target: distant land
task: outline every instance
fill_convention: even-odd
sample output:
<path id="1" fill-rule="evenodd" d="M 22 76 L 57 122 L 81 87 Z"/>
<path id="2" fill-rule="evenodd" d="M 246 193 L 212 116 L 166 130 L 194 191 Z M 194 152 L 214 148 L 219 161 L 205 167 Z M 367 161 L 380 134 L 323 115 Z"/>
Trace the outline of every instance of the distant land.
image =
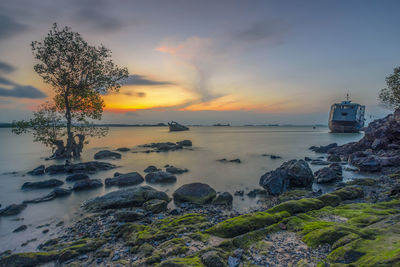
<path id="1" fill-rule="evenodd" d="M 237 125 L 223 124 L 203 125 L 196 124 L 192 125 L 188 125 L 186 126 L 193 127 L 228 127 L 232 126 L 241 127 L 326 127 L 328 126 L 323 124 L 307 125 L 285 124 L 282 125 L 278 124 L 251 124 Z M 95 124 L 95 126 L 102 127 L 167 127 L 168 125 L 164 123 L 157 123 L 155 124 Z M 1 123 L 0 121 L 0 128 L 10 128 L 12 127 L 12 123 Z"/>

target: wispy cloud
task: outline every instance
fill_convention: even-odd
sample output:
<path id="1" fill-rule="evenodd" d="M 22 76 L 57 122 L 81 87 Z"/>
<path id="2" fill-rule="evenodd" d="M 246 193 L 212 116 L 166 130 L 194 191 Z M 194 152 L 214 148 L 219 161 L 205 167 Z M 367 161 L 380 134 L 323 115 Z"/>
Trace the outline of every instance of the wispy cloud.
<path id="1" fill-rule="evenodd" d="M 25 98 L 36 99 L 45 98 L 47 95 L 38 89 L 32 86 L 29 86 L 15 85 L 12 89 L 0 88 L 0 96 L 5 97 Z"/>
<path id="2" fill-rule="evenodd" d="M 135 74 L 129 76 L 124 83 L 125 85 L 142 86 L 147 86 L 166 85 L 172 85 L 175 83 L 168 81 L 161 81 L 150 79 L 145 76 L 141 75 L 137 75 Z"/>
<path id="3" fill-rule="evenodd" d="M 254 43 L 262 41 L 266 41 L 281 42 L 282 40 L 282 34 L 285 30 L 284 24 L 282 22 L 272 21 L 259 21 L 246 26 L 231 33 L 231 38 L 235 41 L 241 41 L 249 43 Z"/>
<path id="4" fill-rule="evenodd" d="M 0 13 L 0 40 L 8 38 L 18 34 L 27 30 L 28 26 L 17 21 L 13 18 L 6 15 L 1 15 Z"/>

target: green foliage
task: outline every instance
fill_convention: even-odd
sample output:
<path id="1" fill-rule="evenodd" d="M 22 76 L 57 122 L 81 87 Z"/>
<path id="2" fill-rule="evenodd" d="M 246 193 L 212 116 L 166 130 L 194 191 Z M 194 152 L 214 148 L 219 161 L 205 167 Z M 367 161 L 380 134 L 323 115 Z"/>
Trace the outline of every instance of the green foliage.
<path id="1" fill-rule="evenodd" d="M 386 81 L 387 87 L 381 90 L 379 96 L 379 100 L 384 104 L 390 108 L 395 109 L 399 108 L 400 106 L 400 67 L 395 67 L 393 71 L 393 73 L 386 77 Z"/>

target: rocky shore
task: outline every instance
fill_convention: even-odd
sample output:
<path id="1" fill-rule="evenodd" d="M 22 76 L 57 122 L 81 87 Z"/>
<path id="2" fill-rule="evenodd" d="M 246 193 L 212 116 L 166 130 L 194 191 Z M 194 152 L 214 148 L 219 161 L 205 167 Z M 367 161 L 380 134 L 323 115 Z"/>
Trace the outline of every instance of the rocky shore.
<path id="1" fill-rule="evenodd" d="M 145 169 L 145 178 L 136 172 L 116 173 L 105 181 L 106 186 L 119 186 L 118 190 L 84 201 L 81 208 L 82 217 L 71 225 L 58 225 L 63 228 L 62 234 L 41 244 L 36 251 L 25 253 L 14 253 L 7 251 L 0 253 L 0 266 L 37 266 L 51 264 L 58 266 L 227 266 L 231 267 L 246 266 L 400 266 L 400 157 L 397 161 L 400 150 L 400 116 L 395 114 L 373 122 L 366 128 L 364 137 L 358 142 L 342 145 L 333 144 L 310 148 L 317 153 L 323 153 L 321 168 L 313 173 L 309 165 L 313 159 L 289 160 L 276 169 L 265 173 L 260 178 L 259 187 L 250 191 L 218 192 L 210 186 L 199 182 L 182 185 L 171 194 L 140 183 L 145 181 L 149 184 L 174 183 L 180 174 L 190 170 L 165 165 L 165 171 L 152 165 Z M 57 197 L 68 197 L 72 190 L 81 190 L 104 185 L 100 182 L 89 178 L 90 173 L 117 167 L 109 163 L 95 161 L 86 163 L 46 166 L 40 166 L 31 171 L 31 175 L 62 173 L 68 174 L 66 181 L 75 183 L 71 190 L 56 188 L 44 197 L 8 206 L 0 210 L 0 217 L 17 214 L 31 204 L 51 200 Z M 259 198 L 260 204 L 256 211 L 245 214 L 240 214 L 232 210 L 233 198 L 245 195 Z M 354 179 L 346 183 L 342 181 L 343 166 L 348 163 L 360 172 L 374 172 L 373 178 Z M 174 151 L 192 145 L 192 141 L 186 140 L 178 143 L 155 143 L 144 146 L 154 151 Z M 56 186 L 62 181 L 51 179 L 40 182 L 25 184 L 24 190 Z M 330 184 L 335 188 L 330 194 L 312 190 L 312 184 Z M 101 158 L 110 157 L 118 158 L 115 153 L 102 152 Z M 23 227 L 14 231 L 25 231 Z M 172 201 L 175 205 L 170 209 Z"/>

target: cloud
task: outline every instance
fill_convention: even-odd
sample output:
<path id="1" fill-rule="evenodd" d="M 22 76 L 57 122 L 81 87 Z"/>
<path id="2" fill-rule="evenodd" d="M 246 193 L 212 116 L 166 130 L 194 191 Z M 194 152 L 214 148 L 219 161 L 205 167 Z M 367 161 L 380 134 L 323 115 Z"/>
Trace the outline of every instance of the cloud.
<path id="1" fill-rule="evenodd" d="M 129 96 L 135 96 L 141 98 L 147 97 L 145 96 L 148 95 L 144 92 L 126 92 L 122 94 Z"/>
<path id="2" fill-rule="evenodd" d="M 19 22 L 8 16 L 4 15 L 0 15 L 0 40 L 8 38 L 18 34 L 27 30 L 28 26 Z"/>
<path id="3" fill-rule="evenodd" d="M 261 21 L 263 22 L 258 22 L 248 25 L 245 27 L 231 33 L 231 38 L 236 41 L 241 41 L 251 43 L 253 43 L 267 40 L 281 42 L 282 32 L 286 31 L 282 22 L 272 21 Z"/>
<path id="4" fill-rule="evenodd" d="M 13 82 L 5 78 L 0 76 L 0 84 L 7 85 L 11 85 L 15 86 L 16 84 Z"/>
<path id="5" fill-rule="evenodd" d="M 140 75 L 137 75 L 133 74 L 135 75 L 130 75 L 126 80 L 124 84 L 125 85 L 136 85 L 147 86 L 166 85 L 172 85 L 175 83 L 168 81 L 160 81 L 149 79 L 144 76 Z"/>
<path id="6" fill-rule="evenodd" d="M 10 73 L 15 71 L 16 69 L 15 67 L 5 62 L 0 61 L 0 73 Z"/>
<path id="7" fill-rule="evenodd" d="M 0 96 L 5 97 L 25 98 L 36 99 L 45 98 L 47 95 L 38 89 L 32 86 L 29 86 L 15 85 L 12 89 L 0 88 Z"/>

